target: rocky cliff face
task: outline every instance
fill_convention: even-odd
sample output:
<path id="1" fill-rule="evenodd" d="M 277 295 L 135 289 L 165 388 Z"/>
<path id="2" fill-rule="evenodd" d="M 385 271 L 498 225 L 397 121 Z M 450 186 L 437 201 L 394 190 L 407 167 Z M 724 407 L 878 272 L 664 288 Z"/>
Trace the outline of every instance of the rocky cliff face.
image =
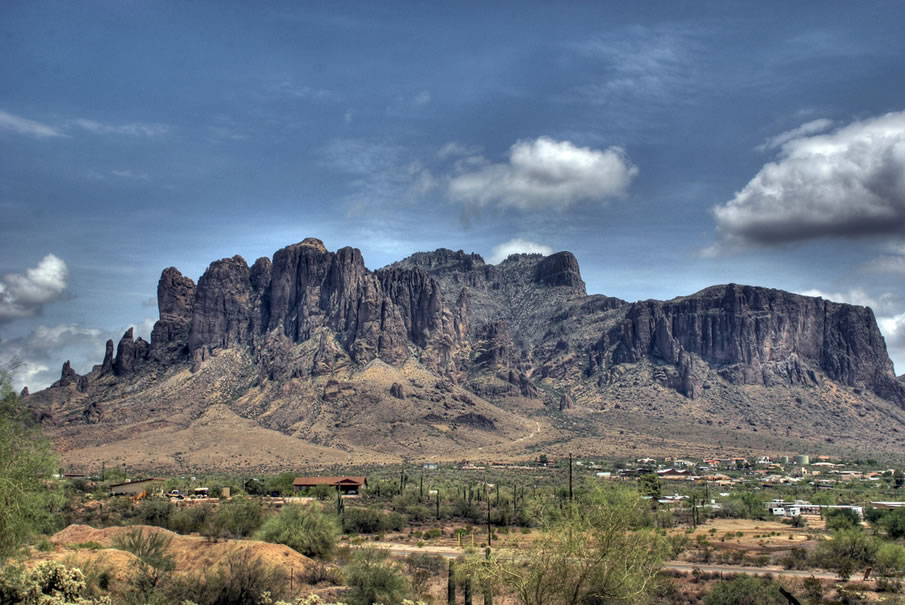
<path id="1" fill-rule="evenodd" d="M 282 249 L 270 259 L 258 259 L 251 268 L 240 255 L 212 263 L 196 286 L 172 267 L 164 271 L 157 290 L 161 314 L 152 334 L 151 354 L 155 359 L 171 361 L 180 356 L 191 360 L 195 370 L 216 351 L 241 346 L 249 347 L 254 354 L 268 358 L 274 350 L 306 342 L 323 327 L 331 331 L 344 352 L 358 365 L 378 358 L 390 363 L 400 363 L 410 354 L 410 345 L 418 349 L 420 361 L 441 373 L 455 372 L 454 357 L 461 338 L 465 317 L 443 303 L 437 282 L 420 268 L 368 271 L 358 249 L 344 248 L 334 253 L 327 251 L 321 241 L 312 238 Z M 312 367 L 283 369 L 298 376 L 321 370 Z"/>
<path id="2" fill-rule="evenodd" d="M 246 355 L 251 365 L 243 366 L 244 387 L 232 386 L 229 402 L 244 396 L 255 400 L 236 408 L 283 431 L 298 430 L 300 420 L 351 401 L 375 396 L 356 387 L 353 377 L 378 361 L 397 372 L 377 400 L 427 406 L 441 403 L 448 412 L 424 412 L 430 423 L 451 414 L 471 419 L 473 396 L 491 402 L 514 398 L 542 401 L 549 409 L 572 413 L 582 409 L 605 409 L 648 385 L 655 389 L 644 397 L 667 397 L 669 391 L 692 401 L 722 389 L 722 396 L 743 385 L 790 393 L 794 402 L 810 391 L 817 402 L 825 382 L 863 392 L 905 408 L 905 383 L 896 379 L 872 310 L 775 290 L 730 284 L 667 301 L 628 302 L 600 295 L 587 296 L 576 258 L 566 251 L 546 256 L 519 253 L 494 266 L 477 255 L 443 249 L 417 254 L 377 271 L 368 270 L 357 248 L 329 251 L 320 240 L 309 238 L 249 265 L 240 255 L 213 262 L 196 283 L 172 267 L 162 272 L 157 292 L 160 315 L 148 344 L 129 330 L 116 345 L 108 341 L 103 362 L 83 377 L 66 365 L 52 389 L 28 396 L 36 407 L 49 400 L 40 416 L 51 422 L 101 422 L 115 414 L 116 405 L 105 402 L 118 392 L 181 368 L 197 374 L 226 350 Z M 413 363 L 436 379 L 433 387 L 421 379 L 404 382 L 399 373 Z M 266 403 L 267 397 L 304 402 L 304 409 Z M 477 429 L 495 431 L 505 424 L 499 417 Z M 253 398 L 241 389 L 257 389 Z M 80 402 L 68 410 L 68 400 Z"/>
<path id="3" fill-rule="evenodd" d="M 692 397 L 700 388 L 702 380 L 694 377 L 694 360 L 704 361 L 731 384 L 785 384 L 814 385 L 824 376 L 845 385 L 870 390 L 882 397 L 905 405 L 905 390 L 895 378 L 882 336 L 870 309 L 769 289 L 731 284 L 709 288 L 694 295 L 665 302 L 647 301 L 630 304 L 620 324 L 608 331 L 592 349 L 593 367 L 602 370 L 613 364 L 635 363 L 647 358 L 675 366 L 682 378 L 678 389 Z"/>

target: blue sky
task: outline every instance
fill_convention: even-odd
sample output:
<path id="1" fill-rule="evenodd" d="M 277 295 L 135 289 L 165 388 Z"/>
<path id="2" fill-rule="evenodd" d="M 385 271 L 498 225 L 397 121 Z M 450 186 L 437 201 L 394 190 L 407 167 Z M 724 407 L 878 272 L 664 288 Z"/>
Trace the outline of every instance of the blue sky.
<path id="1" fill-rule="evenodd" d="M 66 358 L 82 373 L 103 357 L 103 341 L 134 325 L 146 338 L 156 314 L 156 283 L 162 269 L 172 265 L 196 280 L 212 260 L 240 253 L 248 262 L 312 235 L 331 248 L 358 246 L 371 269 L 437 246 L 477 252 L 494 261 L 509 252 L 571 250 L 578 257 L 589 291 L 633 300 L 687 295 L 711 284 L 734 282 L 780 288 L 873 307 L 899 372 L 905 371 L 905 52 L 904 3 L 757 2 L 589 3 L 473 2 L 446 3 L 28 2 L 0 2 L 0 361 L 21 360 L 15 384 L 38 388 L 56 379 Z"/>

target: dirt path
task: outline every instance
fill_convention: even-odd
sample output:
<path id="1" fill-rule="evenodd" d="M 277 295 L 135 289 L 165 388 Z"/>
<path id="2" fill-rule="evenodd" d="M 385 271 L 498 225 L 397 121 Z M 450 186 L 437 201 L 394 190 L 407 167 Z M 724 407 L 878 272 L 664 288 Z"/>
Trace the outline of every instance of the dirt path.
<path id="1" fill-rule="evenodd" d="M 777 566 L 769 567 L 757 567 L 722 565 L 696 564 L 682 561 L 665 561 L 663 568 L 667 570 L 673 570 L 685 572 L 696 570 L 709 573 L 761 575 L 771 574 L 775 576 L 794 577 L 814 577 L 819 579 L 838 580 L 838 576 L 834 573 L 818 570 L 787 570 Z M 465 554 L 464 549 L 448 546 L 426 545 L 421 548 L 407 544 L 388 542 L 369 542 L 369 546 L 386 550 L 398 555 L 406 555 L 418 553 L 435 555 L 450 559 L 455 559 Z M 860 581 L 860 574 L 856 573 L 851 579 Z"/>

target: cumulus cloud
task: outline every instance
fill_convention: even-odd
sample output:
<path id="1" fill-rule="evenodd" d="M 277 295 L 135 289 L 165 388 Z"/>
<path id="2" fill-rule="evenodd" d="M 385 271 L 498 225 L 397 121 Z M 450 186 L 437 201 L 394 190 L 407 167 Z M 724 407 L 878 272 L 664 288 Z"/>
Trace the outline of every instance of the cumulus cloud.
<path id="1" fill-rule="evenodd" d="M 763 166 L 756 176 L 731 200 L 713 208 L 719 240 L 708 252 L 718 252 L 745 245 L 773 245 L 819 238 L 901 235 L 905 226 L 905 112 L 897 112 L 853 123 L 828 133 L 816 135 L 799 135 L 784 141 L 777 159 Z"/>
<path id="2" fill-rule="evenodd" d="M 0 342 L 0 365 L 13 364 L 13 380 L 17 389 L 27 385 L 32 390 L 44 388 L 58 379 L 63 361 L 71 360 L 73 368 L 80 373 L 85 373 L 102 358 L 105 342 L 101 330 L 83 327 L 76 324 L 62 324 L 54 326 L 41 326 L 24 336 Z"/>
<path id="3" fill-rule="evenodd" d="M 878 296 L 873 296 L 860 288 L 854 288 L 844 292 L 829 292 L 818 289 L 811 289 L 798 292 L 800 294 L 807 296 L 820 297 L 828 300 L 855 305 L 870 307 L 878 315 L 890 315 L 896 313 L 901 307 L 903 302 L 901 298 L 891 293 L 883 293 Z"/>
<path id="4" fill-rule="evenodd" d="M 75 119 L 68 124 L 91 133 L 104 135 L 111 134 L 130 136 L 157 137 L 165 134 L 170 130 L 168 125 L 156 123 L 145 123 L 137 122 L 121 124 L 107 124 L 87 119 Z"/>
<path id="5" fill-rule="evenodd" d="M 4 131 L 38 138 L 59 137 L 66 136 L 60 130 L 52 126 L 36 121 L 12 114 L 0 109 L 0 131 Z"/>
<path id="6" fill-rule="evenodd" d="M 73 369 L 80 374 L 85 374 L 102 361 L 107 339 L 119 340 L 128 328 L 133 328 L 135 338 L 141 337 L 148 341 L 155 322 L 151 317 L 112 331 L 86 327 L 78 324 L 41 325 L 26 335 L 0 342 L 0 366 L 12 366 L 13 383 L 18 390 L 27 385 L 32 392 L 46 387 L 60 378 L 60 372 L 63 362 L 69 360 Z"/>
<path id="7" fill-rule="evenodd" d="M 832 126 L 834 122 L 828 119 L 818 119 L 805 123 L 798 127 L 769 138 L 755 149 L 762 151 L 770 150 L 780 148 L 787 143 L 793 140 L 827 131 Z"/>
<path id="8" fill-rule="evenodd" d="M 905 313 L 901 313 L 890 317 L 886 317 L 878 319 L 878 324 L 887 342 L 887 346 L 891 348 L 905 349 Z"/>
<path id="9" fill-rule="evenodd" d="M 33 316 L 39 314 L 45 304 L 58 300 L 62 297 L 67 286 L 68 269 L 64 261 L 52 254 L 48 254 L 35 267 L 27 269 L 24 274 L 12 273 L 5 275 L 0 281 L 0 324 L 14 319 Z"/>
<path id="10" fill-rule="evenodd" d="M 487 261 L 493 264 L 498 264 L 513 254 L 520 253 L 538 253 L 547 256 L 553 253 L 553 248 L 547 245 L 519 238 L 515 238 L 506 242 L 500 244 L 494 247 Z"/>
<path id="11" fill-rule="evenodd" d="M 449 179 L 448 187 L 449 195 L 454 200 L 479 206 L 513 207 L 525 210 L 550 209 L 562 210 L 579 201 L 602 201 L 623 195 L 639 171 L 620 147 L 612 147 L 602 150 L 576 146 L 569 141 L 558 141 L 548 137 L 541 137 L 534 140 L 519 140 L 510 148 L 507 163 L 490 163 L 482 158 L 461 167 L 460 171 Z"/>

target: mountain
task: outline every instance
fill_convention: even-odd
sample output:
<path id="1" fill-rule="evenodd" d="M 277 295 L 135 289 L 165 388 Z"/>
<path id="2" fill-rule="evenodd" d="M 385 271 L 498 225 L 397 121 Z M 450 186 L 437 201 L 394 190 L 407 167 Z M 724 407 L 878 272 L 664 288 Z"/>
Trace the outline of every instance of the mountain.
<path id="1" fill-rule="evenodd" d="M 102 363 L 82 377 L 65 363 L 58 383 L 24 398 L 71 465 L 109 463 L 151 468 L 272 468 L 403 459 L 502 458 L 532 455 L 536 452 L 596 454 L 816 451 L 905 452 L 905 383 L 896 378 L 872 310 L 774 290 L 730 283 L 671 300 L 633 302 L 587 293 L 576 258 L 570 253 L 514 255 L 494 266 L 477 255 L 443 249 L 420 253 L 376 271 L 368 270 L 357 248 L 328 251 L 320 240 L 310 238 L 249 264 L 240 255 L 213 262 L 196 283 L 173 267 L 163 270 L 157 289 L 159 315 L 149 343 L 127 331 L 116 346 L 109 340 Z"/>

